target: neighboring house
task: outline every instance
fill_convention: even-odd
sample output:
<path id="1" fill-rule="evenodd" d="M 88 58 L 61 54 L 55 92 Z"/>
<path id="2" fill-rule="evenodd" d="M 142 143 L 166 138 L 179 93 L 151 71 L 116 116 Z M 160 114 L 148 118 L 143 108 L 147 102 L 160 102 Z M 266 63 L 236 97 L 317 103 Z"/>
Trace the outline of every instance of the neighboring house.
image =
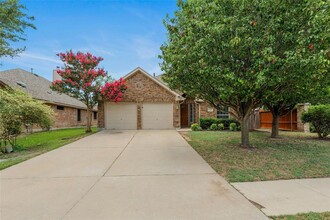
<path id="1" fill-rule="evenodd" d="M 76 99 L 64 94 L 60 94 L 51 90 L 50 86 L 52 82 L 42 77 L 27 71 L 20 69 L 11 69 L 13 70 L 0 71 L 0 88 L 8 87 L 20 89 L 30 94 L 34 98 L 39 100 L 43 102 L 54 110 L 55 114 L 55 123 L 52 127 L 56 128 L 73 127 L 86 125 L 86 115 L 87 113 L 85 104 Z M 92 118 L 92 124 L 97 125 L 97 110 L 94 110 Z M 57 77 L 55 73 L 53 77 Z"/>
<path id="2" fill-rule="evenodd" d="M 193 123 L 198 123 L 200 117 L 216 117 L 227 118 L 230 116 L 225 112 L 219 112 L 212 106 L 206 102 L 192 98 L 187 97 L 183 94 L 172 90 L 160 80 L 152 76 L 142 69 L 140 68 L 137 68 L 122 78 L 126 81 L 128 88 L 122 102 L 117 103 L 106 101 L 100 101 L 98 107 L 99 114 L 98 125 L 100 128 L 111 129 L 170 129 L 188 127 Z"/>

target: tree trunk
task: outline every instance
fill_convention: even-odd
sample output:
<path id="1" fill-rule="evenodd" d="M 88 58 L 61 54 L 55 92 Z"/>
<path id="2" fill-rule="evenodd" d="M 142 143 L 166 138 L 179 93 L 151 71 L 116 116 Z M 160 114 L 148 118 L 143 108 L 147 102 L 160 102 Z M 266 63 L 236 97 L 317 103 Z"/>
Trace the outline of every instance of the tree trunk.
<path id="1" fill-rule="evenodd" d="M 249 114 L 247 114 L 243 119 L 241 123 L 241 147 L 245 148 L 249 148 L 250 147 L 249 138 Z"/>
<path id="2" fill-rule="evenodd" d="M 272 115 L 273 117 L 272 122 L 272 126 L 271 137 L 273 138 L 277 138 L 279 135 L 279 121 L 280 115 L 278 111 L 272 111 Z"/>
<path id="3" fill-rule="evenodd" d="M 92 112 L 90 108 L 88 106 L 87 110 L 86 123 L 86 133 L 92 132 L 91 127 L 91 112 Z"/>

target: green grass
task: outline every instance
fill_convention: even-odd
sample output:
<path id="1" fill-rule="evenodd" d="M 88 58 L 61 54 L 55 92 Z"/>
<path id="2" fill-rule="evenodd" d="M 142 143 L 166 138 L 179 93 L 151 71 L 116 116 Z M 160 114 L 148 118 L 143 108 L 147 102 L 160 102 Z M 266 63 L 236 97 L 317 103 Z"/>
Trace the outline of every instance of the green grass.
<path id="1" fill-rule="evenodd" d="M 221 132 L 203 131 L 199 132 L 193 132 L 183 133 L 187 138 L 189 142 L 196 151 L 221 175 L 225 177 L 230 182 L 235 182 L 258 181 L 283 179 L 302 178 L 330 177 L 330 142 L 329 138 L 325 140 L 317 140 L 315 134 L 307 134 L 296 132 L 281 132 L 281 138 L 271 140 L 269 132 L 262 132 L 258 131 L 250 133 L 250 142 L 254 147 L 252 150 L 239 147 L 240 136 L 240 132 L 229 132 L 225 131 Z"/>
<path id="2" fill-rule="evenodd" d="M 303 214 L 291 215 L 275 216 L 271 217 L 271 219 L 278 220 L 329 220 L 330 218 L 330 212 L 318 213 L 311 212 L 309 213 Z"/>
<path id="3" fill-rule="evenodd" d="M 65 129 L 42 132 L 35 133 L 23 136 L 17 138 L 16 146 L 14 148 L 14 152 L 7 154 L 0 153 L 0 159 L 6 159 L 0 163 L 0 170 L 4 169 L 11 166 L 26 160 L 41 154 L 60 147 L 67 144 L 86 136 L 90 134 L 85 134 L 85 128 L 74 128 L 70 129 Z M 97 128 L 92 128 L 94 134 L 97 130 Z"/>

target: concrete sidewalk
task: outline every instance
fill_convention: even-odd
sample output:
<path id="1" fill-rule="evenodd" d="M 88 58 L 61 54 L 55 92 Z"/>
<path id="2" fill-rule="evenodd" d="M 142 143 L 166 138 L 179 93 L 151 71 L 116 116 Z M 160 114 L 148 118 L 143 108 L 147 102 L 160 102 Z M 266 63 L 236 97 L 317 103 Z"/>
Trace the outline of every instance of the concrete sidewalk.
<path id="1" fill-rule="evenodd" d="M 258 204 L 263 212 L 269 216 L 287 215 L 292 214 L 314 212 L 323 212 L 330 211 L 330 178 L 318 178 L 316 179 L 305 179 L 285 180 L 271 181 L 255 182 L 235 183 L 231 184 L 251 201 Z"/>
<path id="2" fill-rule="evenodd" d="M 103 131 L 4 170 L 0 172 L 0 219 L 144 219 L 268 219 L 265 215 L 247 200 L 212 169 L 187 143 L 176 131 L 170 130 L 166 131 L 125 131 L 121 132 Z"/>

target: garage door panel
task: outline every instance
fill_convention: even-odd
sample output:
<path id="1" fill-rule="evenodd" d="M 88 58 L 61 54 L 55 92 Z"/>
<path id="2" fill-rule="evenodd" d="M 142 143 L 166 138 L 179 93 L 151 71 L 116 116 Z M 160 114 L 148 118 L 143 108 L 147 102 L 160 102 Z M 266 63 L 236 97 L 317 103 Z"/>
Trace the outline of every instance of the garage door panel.
<path id="1" fill-rule="evenodd" d="M 142 128 L 145 129 L 173 129 L 173 104 L 171 103 L 160 103 L 154 104 L 144 103 L 143 105 L 142 120 Z"/>
<path id="2" fill-rule="evenodd" d="M 137 129 L 137 107 L 136 103 L 108 103 L 105 107 L 105 123 L 106 129 L 116 129 L 120 130 L 131 129 Z"/>

